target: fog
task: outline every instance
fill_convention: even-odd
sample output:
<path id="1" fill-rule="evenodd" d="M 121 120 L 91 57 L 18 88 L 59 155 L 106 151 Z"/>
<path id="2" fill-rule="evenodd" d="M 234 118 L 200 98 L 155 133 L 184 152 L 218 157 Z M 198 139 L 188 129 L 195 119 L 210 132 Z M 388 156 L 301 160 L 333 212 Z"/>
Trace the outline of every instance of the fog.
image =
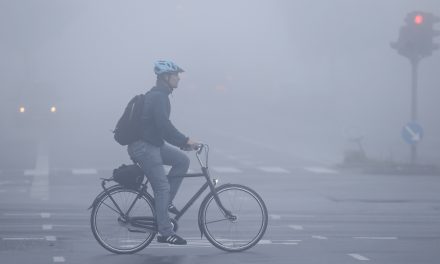
<path id="1" fill-rule="evenodd" d="M 184 69 L 179 86 L 171 97 L 172 105 L 171 119 L 180 130 L 191 137 L 208 143 L 217 139 L 225 150 L 234 142 L 215 138 L 231 138 L 257 144 L 263 147 L 317 162 L 334 164 L 342 160 L 344 150 L 353 146 L 351 138 L 363 136 L 363 144 L 368 156 L 379 159 L 409 160 L 409 147 L 401 138 L 402 127 L 410 120 L 410 63 L 390 47 L 390 42 L 397 40 L 399 28 L 408 12 L 419 10 L 440 15 L 440 1 L 388 0 L 276 1 L 272 0 L 214 1 L 190 0 L 134 1 L 0 0 L 0 86 L 2 142 L 16 136 L 14 117 L 19 105 L 24 103 L 57 104 L 56 121 L 37 122 L 35 126 L 49 129 L 38 132 L 50 138 L 54 145 L 65 149 L 65 167 L 75 160 L 106 160 L 111 163 L 126 156 L 124 149 L 115 143 L 110 132 L 130 98 L 151 88 L 155 82 L 152 63 L 159 59 L 171 59 Z M 440 104 L 440 50 L 421 62 L 419 73 L 419 122 L 426 132 L 419 148 L 419 160 L 440 165 Z M 26 136 L 35 135 L 38 128 L 24 130 Z"/>

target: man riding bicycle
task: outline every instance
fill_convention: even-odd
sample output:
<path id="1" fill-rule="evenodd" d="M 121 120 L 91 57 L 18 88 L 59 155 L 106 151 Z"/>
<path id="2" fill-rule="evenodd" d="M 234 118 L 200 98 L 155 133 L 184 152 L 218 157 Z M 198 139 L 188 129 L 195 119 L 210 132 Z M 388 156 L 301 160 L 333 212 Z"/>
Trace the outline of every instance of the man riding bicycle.
<path id="1" fill-rule="evenodd" d="M 190 139 L 176 129 L 169 119 L 171 108 L 170 101 L 168 96 L 178 87 L 179 79 L 179 74 L 185 71 L 171 61 L 160 60 L 155 63 L 154 71 L 157 76 L 156 85 L 146 94 L 145 99 L 144 108 L 141 115 L 142 129 L 142 139 L 129 144 L 127 149 L 130 156 L 142 169 L 148 177 L 153 189 L 155 201 L 156 219 L 160 236 L 156 237 L 158 242 L 179 245 L 185 245 L 187 242 L 173 231 L 172 225 L 168 213 L 169 212 L 176 214 L 179 212 L 172 203 L 183 178 L 175 176 L 184 175 L 188 171 L 190 160 L 183 152 L 165 143 L 166 142 L 182 149 L 189 149 L 198 147 L 198 143 Z M 167 176 L 166 174 L 163 165 L 169 165 L 171 168 Z"/>

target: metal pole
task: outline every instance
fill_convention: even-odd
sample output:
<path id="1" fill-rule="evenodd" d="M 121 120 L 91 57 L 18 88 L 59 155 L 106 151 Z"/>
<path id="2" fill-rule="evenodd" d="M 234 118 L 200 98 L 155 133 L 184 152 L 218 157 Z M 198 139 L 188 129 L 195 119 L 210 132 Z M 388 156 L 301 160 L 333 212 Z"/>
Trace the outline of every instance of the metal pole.
<path id="1" fill-rule="evenodd" d="M 412 82 L 411 89 L 412 98 L 411 99 L 411 119 L 414 123 L 418 121 L 418 109 L 417 100 L 418 102 L 417 94 L 418 74 L 418 70 L 419 60 L 417 59 L 411 59 Z M 415 142 L 415 143 L 411 145 L 411 164 L 416 164 L 417 160 L 417 142 Z"/>

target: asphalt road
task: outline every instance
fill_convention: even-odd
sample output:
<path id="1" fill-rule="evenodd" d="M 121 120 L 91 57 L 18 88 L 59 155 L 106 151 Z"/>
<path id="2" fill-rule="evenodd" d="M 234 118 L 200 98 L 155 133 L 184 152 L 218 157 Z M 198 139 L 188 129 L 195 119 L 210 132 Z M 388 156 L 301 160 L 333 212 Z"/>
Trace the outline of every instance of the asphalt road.
<path id="1" fill-rule="evenodd" d="M 32 168 L 15 166 L 0 168 L 0 259 L 2 264 L 30 263 L 41 264 L 62 262 L 67 263 L 192 263 L 335 263 L 339 264 L 364 262 L 389 264 L 440 263 L 440 177 L 415 175 L 368 175 L 338 170 L 328 165 L 304 160 L 298 157 L 289 156 L 263 145 L 237 139 L 232 145 L 215 143 L 211 148 L 210 167 L 213 177 L 220 179 L 220 184 L 228 182 L 248 185 L 259 193 L 265 201 L 269 211 L 269 225 L 265 235 L 258 245 L 243 253 L 226 253 L 214 247 L 204 238 L 200 238 L 196 217 L 199 203 L 195 204 L 180 221 L 179 234 L 190 241 L 187 246 L 170 246 L 153 242 L 150 246 L 133 255 L 116 255 L 108 252 L 97 243 L 92 235 L 89 223 L 90 212 L 86 209 L 100 190 L 100 177 L 110 177 L 112 167 L 61 167 L 54 163 L 60 153 L 48 155 L 43 151 L 35 149 Z M 185 179 L 175 202 L 177 207 L 182 207 L 185 202 L 203 183 L 202 179 Z M 197 171 L 197 163 L 193 160 L 191 170 Z"/>

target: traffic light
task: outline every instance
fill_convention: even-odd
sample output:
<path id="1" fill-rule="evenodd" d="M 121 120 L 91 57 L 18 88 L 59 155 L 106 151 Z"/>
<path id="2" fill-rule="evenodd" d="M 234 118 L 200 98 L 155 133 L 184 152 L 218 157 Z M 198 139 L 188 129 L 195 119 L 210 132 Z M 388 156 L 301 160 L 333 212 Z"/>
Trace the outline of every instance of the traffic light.
<path id="1" fill-rule="evenodd" d="M 405 20 L 406 24 L 400 28 L 398 40 L 395 42 L 391 43 L 391 47 L 397 50 L 399 54 L 413 60 L 417 60 L 432 55 L 432 51 L 439 49 L 439 44 L 433 42 L 435 37 L 440 35 L 440 31 L 435 29 L 434 26 L 437 22 L 440 22 L 440 18 L 430 13 L 417 11 L 407 14 Z"/>

